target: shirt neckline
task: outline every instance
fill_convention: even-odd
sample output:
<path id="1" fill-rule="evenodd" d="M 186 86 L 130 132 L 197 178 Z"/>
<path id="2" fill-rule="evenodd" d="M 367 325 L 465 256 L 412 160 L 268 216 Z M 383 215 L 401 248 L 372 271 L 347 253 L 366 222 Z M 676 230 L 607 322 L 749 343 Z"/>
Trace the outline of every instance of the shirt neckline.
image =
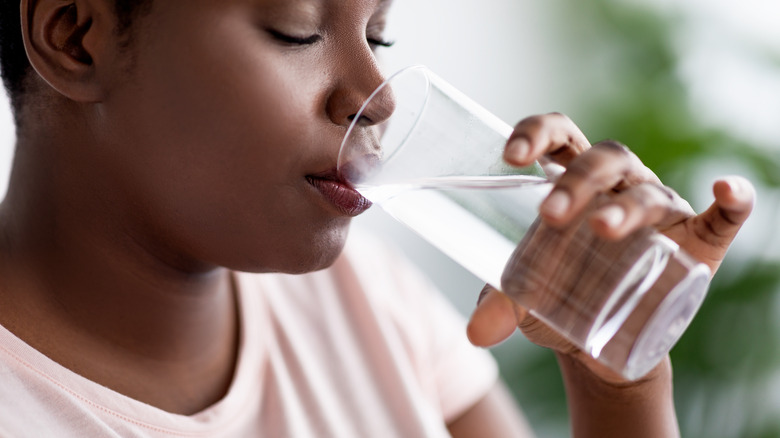
<path id="1" fill-rule="evenodd" d="M 235 291 L 239 315 L 239 339 L 237 357 L 232 381 L 226 394 L 219 401 L 192 415 L 175 414 L 134 399 L 90 380 L 59 364 L 31 346 L 0 324 L 0 353 L 6 353 L 10 358 L 91 408 L 120 420 L 148 430 L 181 436 L 205 436 L 232 423 L 253 404 L 249 402 L 250 397 L 259 396 L 262 359 L 266 340 L 260 335 L 266 331 L 262 328 L 263 321 L 268 321 L 266 307 L 256 286 L 246 284 L 251 279 L 231 271 L 231 282 Z"/>

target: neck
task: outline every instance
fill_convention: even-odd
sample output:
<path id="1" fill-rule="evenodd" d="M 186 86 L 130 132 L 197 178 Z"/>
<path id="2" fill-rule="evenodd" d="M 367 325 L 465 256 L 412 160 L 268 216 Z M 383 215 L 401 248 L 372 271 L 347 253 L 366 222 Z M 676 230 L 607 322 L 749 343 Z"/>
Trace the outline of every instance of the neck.
<path id="1" fill-rule="evenodd" d="M 37 152 L 19 145 L 8 193 L 0 211 L 0 323 L 25 341 L 57 362 L 90 379 L 129 396 L 173 412 L 190 414 L 210 405 L 224 395 L 230 383 L 235 363 L 238 330 L 236 305 L 230 273 L 224 268 L 198 266 L 195 270 L 193 263 L 171 262 L 172 256 L 144 239 L 116 217 L 120 213 L 100 205 L 99 196 L 90 196 L 89 188 L 69 185 L 67 176 L 25 166 L 26 155 Z M 36 162 L 59 162 L 37 158 Z"/>

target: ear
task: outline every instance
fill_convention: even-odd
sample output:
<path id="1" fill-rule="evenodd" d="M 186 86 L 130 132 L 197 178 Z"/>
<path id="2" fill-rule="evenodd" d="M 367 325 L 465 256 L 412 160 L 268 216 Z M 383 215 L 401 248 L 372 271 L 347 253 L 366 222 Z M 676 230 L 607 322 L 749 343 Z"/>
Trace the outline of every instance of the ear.
<path id="1" fill-rule="evenodd" d="M 99 101 L 103 93 L 99 69 L 107 62 L 103 59 L 114 38 L 114 12 L 107 9 L 107 2 L 99 0 L 22 0 L 21 8 L 22 30 L 25 48 L 32 67 L 56 91 L 72 100 L 80 102 L 92 102 Z"/>

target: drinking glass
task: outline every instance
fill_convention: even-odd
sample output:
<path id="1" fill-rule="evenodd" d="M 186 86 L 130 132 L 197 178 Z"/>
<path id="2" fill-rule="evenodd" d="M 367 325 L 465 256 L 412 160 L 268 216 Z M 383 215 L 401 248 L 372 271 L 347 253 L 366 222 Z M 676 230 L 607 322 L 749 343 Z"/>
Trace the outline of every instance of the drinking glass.
<path id="1" fill-rule="evenodd" d="M 342 177 L 373 202 L 478 277 L 504 293 L 585 352 L 626 377 L 633 380 L 647 373 L 668 353 L 690 323 L 706 295 L 710 276 L 709 268 L 686 254 L 676 243 L 647 226 L 618 241 L 602 239 L 593 233 L 586 219 L 586 214 L 609 200 L 606 194 L 593 199 L 587 210 L 566 227 L 550 227 L 538 218 L 538 207 L 554 185 L 538 162 L 523 168 L 509 166 L 502 160 L 503 149 L 513 129 L 423 66 L 411 66 L 391 76 L 371 94 L 353 120 L 342 143 L 338 166 Z"/>

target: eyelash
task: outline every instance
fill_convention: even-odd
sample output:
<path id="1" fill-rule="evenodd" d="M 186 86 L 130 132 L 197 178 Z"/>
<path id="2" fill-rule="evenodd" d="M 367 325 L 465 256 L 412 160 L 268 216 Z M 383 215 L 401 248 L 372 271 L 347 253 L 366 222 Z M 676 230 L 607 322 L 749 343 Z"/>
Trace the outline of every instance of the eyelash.
<path id="1" fill-rule="evenodd" d="M 310 45 L 315 43 L 321 40 L 322 38 L 320 35 L 316 34 L 306 37 L 299 37 L 285 34 L 275 30 L 269 28 L 268 32 L 272 35 L 271 36 L 281 42 L 293 45 Z"/>
<path id="2" fill-rule="evenodd" d="M 299 37 L 285 34 L 269 28 L 268 31 L 272 37 L 283 43 L 294 45 L 310 45 L 320 41 L 322 38 L 320 35 L 316 34 L 306 37 Z M 393 41 L 387 41 L 380 38 L 367 38 L 367 42 L 372 48 L 379 47 L 386 47 L 388 48 L 393 46 L 395 42 Z"/>
<path id="3" fill-rule="evenodd" d="M 378 38 L 367 38 L 367 41 L 372 48 L 375 47 L 383 47 L 387 48 L 392 47 L 395 43 L 395 41 L 389 41 Z"/>

